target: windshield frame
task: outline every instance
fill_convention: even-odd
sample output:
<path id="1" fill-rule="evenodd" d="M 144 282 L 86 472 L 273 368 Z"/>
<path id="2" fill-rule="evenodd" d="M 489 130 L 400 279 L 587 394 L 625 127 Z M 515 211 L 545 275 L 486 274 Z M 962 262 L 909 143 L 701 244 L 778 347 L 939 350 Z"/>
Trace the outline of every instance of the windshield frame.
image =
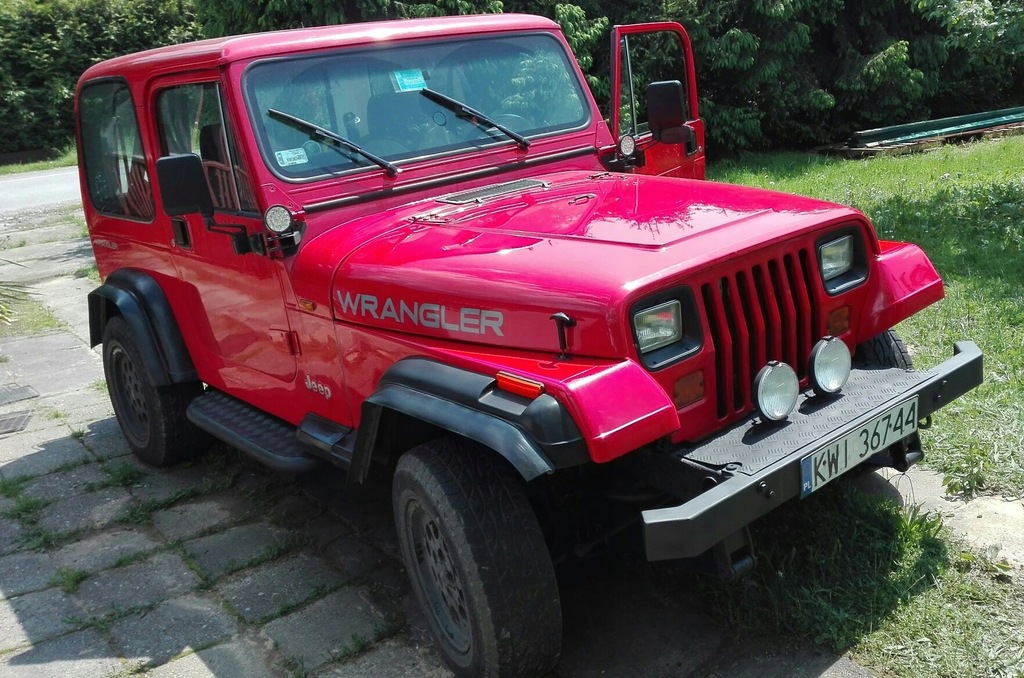
<path id="1" fill-rule="evenodd" d="M 468 51 L 483 42 L 494 42 L 503 48 L 510 45 L 525 53 L 528 46 L 541 46 L 540 40 L 551 41 L 542 57 L 559 59 L 564 72 L 556 74 L 575 89 L 577 105 L 569 104 L 577 119 L 562 123 L 535 125 L 520 132 L 532 141 L 583 130 L 592 125 L 594 117 L 589 90 L 581 80 L 574 58 L 556 34 L 548 31 L 524 31 L 511 33 L 492 33 L 436 39 L 422 39 L 376 45 L 349 47 L 258 59 L 247 65 L 240 76 L 242 97 L 256 143 L 265 166 L 277 178 L 290 183 L 307 183 L 321 180 L 384 171 L 376 165 L 355 160 L 329 149 L 322 150 L 335 160 L 304 171 L 289 171 L 273 156 L 288 149 L 274 148 L 267 122 L 274 120 L 267 112 L 267 103 L 257 91 L 261 69 L 286 64 L 295 74 L 304 75 L 314 71 L 318 65 L 329 64 L 331 59 L 338 59 L 339 66 L 374 62 L 393 63 L 404 54 L 415 55 L 417 48 L 447 48 L 445 57 L 436 59 L 438 65 L 462 50 Z M 467 120 L 458 120 L 448 109 L 444 109 L 452 119 L 451 125 L 475 126 L 479 133 L 473 138 L 463 139 L 418 150 L 398 153 L 383 153 L 372 148 L 367 149 L 402 168 L 423 161 L 491 153 L 503 147 L 522 153 L 515 142 L 495 128 L 486 131 Z M 327 124 L 310 120 L 349 140 L 335 101 Z M 402 90 L 429 104 L 443 108 L 420 94 L 418 89 Z M 481 112 L 500 117 L 500 113 L 485 110 Z M 282 86 L 279 98 L 287 91 L 287 86 Z M 474 137 L 471 132 L 462 132 L 466 137 Z M 378 78 L 388 70 L 374 74 Z M 373 88 L 367 79 L 368 92 Z M 424 83 L 425 87 L 433 87 L 433 83 Z M 354 143 L 363 145 L 362 141 L 353 139 Z M 325 80 L 324 91 L 330 88 Z"/>

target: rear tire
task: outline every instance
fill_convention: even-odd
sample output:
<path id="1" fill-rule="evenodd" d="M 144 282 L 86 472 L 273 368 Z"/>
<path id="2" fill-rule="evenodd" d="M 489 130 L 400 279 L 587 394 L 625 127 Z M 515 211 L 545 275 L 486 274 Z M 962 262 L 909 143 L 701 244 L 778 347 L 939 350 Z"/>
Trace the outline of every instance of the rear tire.
<path id="1" fill-rule="evenodd" d="M 898 368 L 908 370 L 913 370 L 913 361 L 907 348 L 898 333 L 894 330 L 890 329 L 858 345 L 855 353 L 854 360 L 859 365 L 870 367 Z"/>
<path id="2" fill-rule="evenodd" d="M 562 618 L 556 578 L 543 535 L 518 477 L 494 452 L 457 438 L 435 440 L 410 450 L 399 460 L 393 481 L 393 502 L 399 541 L 415 594 L 426 616 L 437 647 L 452 670 L 459 676 L 540 676 L 550 670 L 558 660 L 561 647 Z"/>
<path id="3" fill-rule="evenodd" d="M 107 323 L 103 337 L 103 354 L 104 372 L 111 401 L 121 430 L 133 454 L 145 464 L 161 467 L 171 465 L 192 457 L 202 442 L 202 435 L 186 418 L 185 411 L 190 401 L 202 392 L 201 384 L 197 382 L 159 386 L 152 385 L 134 335 L 121 317 L 113 317 Z"/>

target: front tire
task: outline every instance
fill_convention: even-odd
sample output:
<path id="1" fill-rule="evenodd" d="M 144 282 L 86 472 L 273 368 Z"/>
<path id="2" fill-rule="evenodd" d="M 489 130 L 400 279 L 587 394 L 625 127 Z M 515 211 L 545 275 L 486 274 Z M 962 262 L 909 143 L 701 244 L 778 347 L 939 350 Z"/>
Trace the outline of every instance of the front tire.
<path id="1" fill-rule="evenodd" d="M 561 609 L 553 566 L 541 531 L 524 490 L 513 470 L 491 451 L 454 437 L 430 442 L 410 450 L 399 460 L 393 482 L 393 502 L 399 541 L 415 594 L 426 616 L 437 647 L 452 670 L 459 676 L 538 676 L 550 670 L 558 660 L 561 647 Z"/>
<path id="2" fill-rule="evenodd" d="M 109 394 L 117 420 L 127 443 L 135 456 L 145 464 L 161 467 L 178 463 L 194 455 L 202 440 L 201 434 L 186 418 L 185 411 L 189 402 L 201 393 L 201 385 L 197 382 L 159 386 L 153 385 L 146 370 L 136 338 L 122 318 L 114 317 L 107 322 L 103 337 L 103 364 Z"/>
<path id="3" fill-rule="evenodd" d="M 891 329 L 881 333 L 857 346 L 854 360 L 860 365 L 871 367 L 898 368 L 906 370 L 913 370 L 913 363 L 909 351 L 898 333 Z"/>

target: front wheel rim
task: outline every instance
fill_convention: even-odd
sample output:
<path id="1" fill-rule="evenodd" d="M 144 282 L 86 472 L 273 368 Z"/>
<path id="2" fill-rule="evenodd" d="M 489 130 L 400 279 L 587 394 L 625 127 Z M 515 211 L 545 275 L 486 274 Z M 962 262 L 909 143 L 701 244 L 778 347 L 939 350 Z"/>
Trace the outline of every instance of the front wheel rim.
<path id="1" fill-rule="evenodd" d="M 141 381 L 141 377 L 133 361 L 121 347 L 115 347 L 111 357 L 115 396 L 119 402 L 123 421 L 131 436 L 137 441 L 143 444 L 148 440 L 149 418 L 144 389 Z"/>
<path id="2" fill-rule="evenodd" d="M 407 506 L 406 536 L 412 549 L 414 575 L 430 610 L 447 643 L 456 654 L 464 655 L 469 653 L 472 643 L 472 634 L 467 601 L 462 579 L 437 518 L 417 501 L 413 500 Z"/>

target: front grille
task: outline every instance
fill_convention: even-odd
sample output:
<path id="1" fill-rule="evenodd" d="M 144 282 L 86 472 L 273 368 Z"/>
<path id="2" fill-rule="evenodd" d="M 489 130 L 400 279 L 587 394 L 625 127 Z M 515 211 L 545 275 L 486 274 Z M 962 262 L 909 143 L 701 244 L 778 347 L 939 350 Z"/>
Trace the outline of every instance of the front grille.
<path id="1" fill-rule="evenodd" d="M 819 311 L 813 291 L 815 271 L 808 249 L 801 249 L 796 252 L 758 262 L 747 267 L 726 272 L 716 271 L 715 276 L 701 286 L 701 295 L 707 316 L 716 358 L 716 393 L 718 417 L 724 419 L 749 411 L 752 407 L 752 385 L 758 370 L 770 360 L 784 361 L 794 368 L 802 381 L 805 377 L 807 360 L 815 340 L 813 328 L 820 326 Z"/>

